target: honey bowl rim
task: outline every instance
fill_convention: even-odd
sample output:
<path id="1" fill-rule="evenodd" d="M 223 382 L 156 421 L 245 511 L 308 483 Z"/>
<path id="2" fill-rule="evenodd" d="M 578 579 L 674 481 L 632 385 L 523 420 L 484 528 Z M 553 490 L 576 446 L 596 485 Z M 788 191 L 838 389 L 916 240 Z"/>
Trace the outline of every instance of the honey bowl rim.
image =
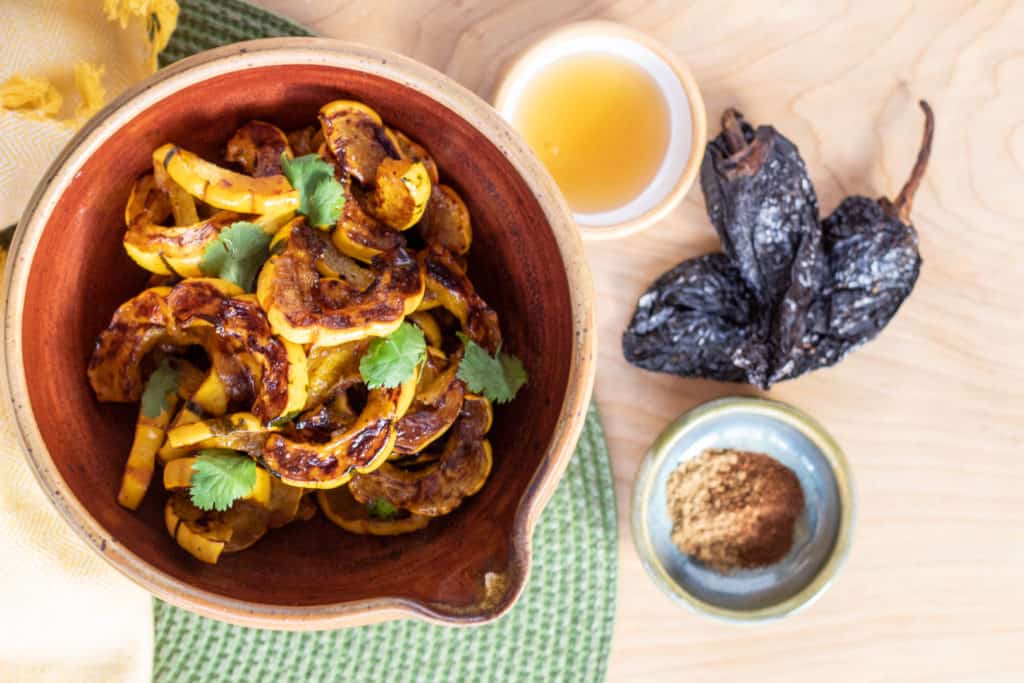
<path id="1" fill-rule="evenodd" d="M 702 94 L 695 78 L 689 68 L 665 45 L 650 35 L 616 22 L 604 20 L 587 20 L 567 24 L 546 33 L 517 55 L 504 69 L 491 98 L 496 110 L 508 121 L 513 117 L 509 100 L 511 89 L 524 79 L 532 63 L 542 58 L 545 53 L 567 40 L 585 37 L 604 37 L 620 39 L 635 43 L 653 53 L 677 78 L 689 108 L 691 121 L 691 140 L 689 156 L 672 188 L 651 207 L 638 215 L 614 224 L 598 226 L 576 223 L 585 242 L 617 239 L 646 230 L 661 220 L 680 204 L 691 188 L 698 175 L 707 139 L 707 115 Z M 647 67 L 638 64 L 646 72 L 650 72 Z M 658 175 L 663 171 L 659 166 Z"/>

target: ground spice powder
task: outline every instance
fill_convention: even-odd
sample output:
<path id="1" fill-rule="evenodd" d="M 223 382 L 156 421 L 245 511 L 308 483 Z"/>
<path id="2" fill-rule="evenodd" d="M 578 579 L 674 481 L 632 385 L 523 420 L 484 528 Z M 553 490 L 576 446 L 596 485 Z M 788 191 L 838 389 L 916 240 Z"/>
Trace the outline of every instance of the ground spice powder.
<path id="1" fill-rule="evenodd" d="M 670 475 L 668 483 L 668 509 L 673 522 L 672 541 L 685 553 L 720 572 L 770 565 L 782 559 L 792 547 L 795 524 L 804 507 L 804 496 L 796 475 L 776 460 L 764 454 L 740 451 L 711 449 L 684 463 Z"/>

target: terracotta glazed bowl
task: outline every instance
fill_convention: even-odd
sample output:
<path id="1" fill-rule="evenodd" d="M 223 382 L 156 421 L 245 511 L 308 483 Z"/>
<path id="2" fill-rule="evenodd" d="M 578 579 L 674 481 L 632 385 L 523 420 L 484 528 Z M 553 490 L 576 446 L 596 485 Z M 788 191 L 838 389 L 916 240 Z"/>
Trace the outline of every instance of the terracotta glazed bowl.
<path id="1" fill-rule="evenodd" d="M 8 395 L 32 467 L 51 500 L 72 527 L 111 564 L 161 599 L 218 619 L 251 626 L 292 629 L 334 628 L 405 616 L 456 624 L 483 623 L 507 612 L 522 591 L 529 572 L 532 528 L 567 464 L 584 420 L 593 382 L 594 332 L 591 283 L 570 212 L 549 176 L 525 145 L 489 105 L 441 74 L 397 54 L 325 39 L 285 38 L 243 43 L 194 56 L 161 71 L 108 106 L 71 141 L 37 190 L 19 226 L 8 266 L 4 319 L 4 352 Z M 155 485 L 136 514 L 122 508 L 114 501 L 133 432 L 135 405 L 99 404 L 86 380 L 86 365 L 96 337 L 120 303 L 140 291 L 147 277 L 121 248 L 124 206 L 133 180 L 149 168 L 152 149 L 169 140 L 205 155 L 217 155 L 233 131 L 247 120 L 263 119 L 288 129 L 311 123 L 320 105 L 342 96 L 365 100 L 390 124 L 423 143 L 472 211 L 475 235 L 469 275 L 500 314 L 508 348 L 524 359 L 532 380 L 513 403 L 497 408 L 492 436 L 495 467 L 486 487 L 451 515 L 434 521 L 426 530 L 400 538 L 352 536 L 321 517 L 271 532 L 252 549 L 223 557 L 217 566 L 202 565 L 174 544 L 162 522 L 163 493 Z"/>

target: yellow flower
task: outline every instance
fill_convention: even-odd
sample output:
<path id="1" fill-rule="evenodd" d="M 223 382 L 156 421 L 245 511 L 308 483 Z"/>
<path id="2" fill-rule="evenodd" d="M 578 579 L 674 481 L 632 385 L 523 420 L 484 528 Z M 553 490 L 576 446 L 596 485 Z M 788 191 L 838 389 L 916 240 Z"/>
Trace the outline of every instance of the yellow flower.
<path id="1" fill-rule="evenodd" d="M 157 56 L 166 47 L 176 26 L 179 9 L 176 0 L 104 0 L 104 11 L 109 21 L 118 21 L 122 29 L 127 28 L 129 21 L 132 17 L 146 18 L 147 39 L 150 45 L 151 70 L 155 71 L 157 67 Z"/>
<path id="2" fill-rule="evenodd" d="M 106 89 L 101 81 L 106 67 L 86 62 L 77 62 L 73 67 L 75 85 L 80 101 L 74 115 L 64 119 L 56 119 L 65 98 L 47 79 L 16 74 L 0 85 L 0 108 L 33 118 L 55 120 L 66 126 L 77 127 L 99 110 L 106 101 Z M 107 19 L 120 25 L 125 30 L 133 17 L 145 19 L 145 39 L 149 46 L 149 69 L 153 71 L 157 70 L 159 53 L 166 47 L 176 26 L 179 9 L 176 0 L 103 0 L 103 9 Z"/>

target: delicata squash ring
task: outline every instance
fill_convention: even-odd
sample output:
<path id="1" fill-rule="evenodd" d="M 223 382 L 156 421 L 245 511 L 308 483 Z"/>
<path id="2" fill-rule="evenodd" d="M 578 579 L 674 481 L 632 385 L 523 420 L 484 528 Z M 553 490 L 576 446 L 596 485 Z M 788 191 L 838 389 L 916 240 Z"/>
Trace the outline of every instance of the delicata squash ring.
<path id="1" fill-rule="evenodd" d="M 500 348 L 502 338 L 497 314 L 476 292 L 465 272 L 450 251 L 438 244 L 433 244 L 421 254 L 426 280 L 426 286 L 436 303 L 452 313 L 460 322 L 466 335 L 493 354 Z"/>
<path id="2" fill-rule="evenodd" d="M 200 344 L 206 347 L 215 365 L 227 349 L 244 369 L 257 395 L 251 411 L 265 421 L 302 408 L 306 397 L 306 360 L 303 348 L 273 335 L 266 317 L 258 305 L 232 284 L 217 279 L 198 278 L 185 280 L 171 288 L 156 287 L 144 291 L 118 308 L 110 324 L 99 336 L 88 370 L 89 379 L 99 400 L 118 402 L 137 401 L 144 389 L 140 365 L 149 352 L 160 342 L 181 345 Z"/>
<path id="3" fill-rule="evenodd" d="M 395 388 L 383 388 L 370 390 L 365 407 L 356 420 L 348 429 L 334 433 L 326 443 L 299 441 L 280 434 L 272 434 L 267 438 L 259 457 L 262 463 L 287 484 L 309 488 L 333 488 L 348 482 L 356 472 L 369 472 L 382 465 L 392 452 L 397 435 L 396 423 L 407 411 L 415 394 L 418 377 L 418 371 L 415 376 Z"/>
<path id="4" fill-rule="evenodd" d="M 234 222 L 242 219 L 242 215 L 228 211 L 219 211 L 208 218 L 189 225 L 167 227 L 161 224 L 172 214 L 172 206 L 168 201 L 167 194 L 160 190 L 152 174 L 147 174 L 136 181 L 132 189 L 125 215 L 127 227 L 122 243 L 129 256 L 140 266 L 153 273 L 186 277 L 201 277 L 200 263 L 206 247 L 226 228 Z"/>
<path id="5" fill-rule="evenodd" d="M 344 172 L 353 175 L 361 184 L 371 186 L 377 177 L 378 168 L 384 159 L 401 159 L 401 154 L 395 142 L 387 135 L 379 114 L 364 103 L 351 100 L 335 100 L 321 107 L 319 116 L 326 144 L 341 165 Z"/>
<path id="6" fill-rule="evenodd" d="M 405 317 L 416 309 L 423 297 L 424 283 L 419 263 L 403 248 L 399 247 L 375 257 L 372 263 L 375 279 L 365 290 L 342 279 L 321 277 L 315 265 L 326 249 L 316 232 L 301 218 L 297 218 L 284 227 L 272 242 L 272 251 L 279 251 L 264 266 L 258 278 L 257 297 L 275 333 L 296 344 L 338 345 L 372 336 L 386 336 L 399 327 Z"/>
<path id="7" fill-rule="evenodd" d="M 340 165 L 342 172 L 355 178 L 366 190 L 347 193 L 351 201 L 354 195 L 372 216 L 389 227 L 399 230 L 408 229 L 419 221 L 431 196 L 431 189 L 437 172 L 432 160 L 428 164 L 413 157 L 426 156 L 425 151 L 406 137 L 404 142 L 385 128 L 378 113 L 363 103 L 349 100 L 337 100 L 323 106 L 320 111 L 325 143 Z M 410 153 L 404 155 L 402 147 Z"/>
<path id="8" fill-rule="evenodd" d="M 472 232 L 470 215 L 467 207 L 456 191 L 448 185 L 435 184 L 417 228 L 424 240 L 429 244 L 436 243 L 457 254 L 463 255 L 469 252 L 472 240 Z"/>
<path id="9" fill-rule="evenodd" d="M 465 393 L 465 387 L 457 375 L 461 354 L 461 350 L 449 360 L 437 349 L 428 347 L 428 355 L 410 408 L 397 423 L 397 434 L 393 458 L 418 453 L 444 434 L 459 416 Z"/>
<path id="10" fill-rule="evenodd" d="M 344 181 L 346 200 L 337 225 L 332 234 L 332 242 L 340 252 L 352 258 L 368 263 L 376 256 L 385 251 L 406 245 L 406 241 L 401 232 L 387 226 L 366 212 L 353 193 L 351 177 L 346 176 Z"/>
<path id="11" fill-rule="evenodd" d="M 228 142 L 225 158 L 229 161 L 240 164 L 248 175 L 257 177 L 276 176 L 282 175 L 281 158 L 282 154 L 292 158 L 292 152 L 287 135 L 276 126 L 262 121 L 251 121 L 240 128 Z"/>
<path id="12" fill-rule="evenodd" d="M 276 214 L 298 208 L 299 195 L 283 175 L 255 177 L 237 173 L 208 162 L 195 154 L 171 144 L 165 144 L 154 151 L 154 157 L 166 170 L 171 179 L 195 197 L 216 208 L 254 214 Z"/>
<path id="13" fill-rule="evenodd" d="M 336 525 L 352 533 L 364 535 L 391 536 L 414 532 L 424 528 L 431 522 L 429 517 L 408 513 L 400 514 L 391 519 L 378 519 L 371 516 L 366 507 L 354 499 L 346 486 L 316 492 L 316 499 L 325 516 Z"/>
<path id="14" fill-rule="evenodd" d="M 422 516 L 433 517 L 446 515 L 460 505 L 465 498 L 478 492 L 490 474 L 493 460 L 491 447 L 485 436 L 490 428 L 493 417 L 491 405 L 487 398 L 467 393 L 457 422 L 452 428 L 440 457 L 422 469 L 410 471 L 387 462 L 370 474 L 356 474 L 348 486 L 355 500 L 365 503 L 377 498 L 384 498 L 394 506 Z"/>

